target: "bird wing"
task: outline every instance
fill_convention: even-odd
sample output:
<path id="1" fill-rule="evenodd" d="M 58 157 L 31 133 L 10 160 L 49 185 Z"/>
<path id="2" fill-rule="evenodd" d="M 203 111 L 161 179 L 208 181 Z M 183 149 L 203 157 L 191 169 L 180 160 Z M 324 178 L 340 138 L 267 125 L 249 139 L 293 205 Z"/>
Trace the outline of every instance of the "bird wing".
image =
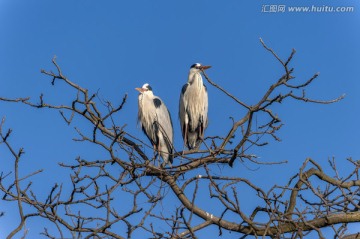
<path id="1" fill-rule="evenodd" d="M 184 139 L 185 131 L 184 133 L 185 121 L 185 117 L 186 111 L 185 107 L 186 107 L 184 100 L 184 95 L 186 91 L 188 86 L 189 86 L 189 82 L 182 87 L 181 95 L 180 93 L 179 106 L 179 116 L 181 127 L 182 135 Z"/>
<path id="2" fill-rule="evenodd" d="M 154 117 L 149 114 L 150 109 L 152 108 L 148 99 L 143 96 L 143 95 L 139 94 L 139 100 L 138 104 L 139 108 L 138 115 L 138 122 L 139 126 L 141 126 L 142 130 L 152 144 L 153 145 L 158 145 L 158 136 L 157 138 L 158 125 L 154 124 Z M 141 102 L 145 103 L 144 104 L 143 106 Z"/>
<path id="3" fill-rule="evenodd" d="M 203 97 L 204 105 L 204 113 L 203 117 L 204 129 L 207 128 L 208 124 L 208 94 L 206 86 L 204 84 L 204 93 Z"/>
<path id="4" fill-rule="evenodd" d="M 156 115 L 159 129 L 158 129 L 163 135 L 165 143 L 169 152 L 172 153 L 173 145 L 173 127 L 171 117 L 169 112 L 167 108 L 163 102 L 160 98 L 154 98 L 154 103 L 156 110 Z"/>

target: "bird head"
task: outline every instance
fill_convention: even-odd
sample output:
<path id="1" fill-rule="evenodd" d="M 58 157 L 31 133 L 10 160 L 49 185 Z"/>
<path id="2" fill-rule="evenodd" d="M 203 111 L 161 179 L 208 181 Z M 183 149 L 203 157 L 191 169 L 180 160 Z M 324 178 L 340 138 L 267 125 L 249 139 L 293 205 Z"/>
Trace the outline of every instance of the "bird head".
<path id="1" fill-rule="evenodd" d="M 206 66 L 199 63 L 196 63 L 192 65 L 191 64 L 190 71 L 197 71 L 197 72 L 205 70 L 211 68 L 211 66 Z"/>
<path id="2" fill-rule="evenodd" d="M 135 90 L 139 91 L 141 93 L 149 92 L 151 91 L 152 93 L 152 87 L 147 83 L 146 83 L 140 88 L 135 88 Z"/>

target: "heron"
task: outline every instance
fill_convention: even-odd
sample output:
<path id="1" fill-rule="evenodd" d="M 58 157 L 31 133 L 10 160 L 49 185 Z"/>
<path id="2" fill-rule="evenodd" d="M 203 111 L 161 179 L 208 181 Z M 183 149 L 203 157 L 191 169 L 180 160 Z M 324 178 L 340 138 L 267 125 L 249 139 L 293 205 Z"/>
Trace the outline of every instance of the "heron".
<path id="1" fill-rule="evenodd" d="M 205 129 L 207 128 L 208 122 L 208 96 L 207 89 L 203 82 L 201 72 L 211 67 L 212 66 L 207 66 L 196 63 L 191 65 L 188 77 L 188 81 L 182 88 L 180 96 L 179 109 L 179 115 L 183 139 L 184 139 L 184 146 L 186 145 L 190 150 L 194 149 L 198 149 L 203 139 Z"/>
<path id="2" fill-rule="evenodd" d="M 138 121 L 144 133 L 148 138 L 152 144 L 155 151 L 158 151 L 160 155 L 163 159 L 165 163 L 171 165 L 173 161 L 173 127 L 171 117 L 169 112 L 166 106 L 162 100 L 157 96 L 153 95 L 152 87 L 147 83 L 140 88 L 134 88 L 139 91 L 138 100 Z"/>

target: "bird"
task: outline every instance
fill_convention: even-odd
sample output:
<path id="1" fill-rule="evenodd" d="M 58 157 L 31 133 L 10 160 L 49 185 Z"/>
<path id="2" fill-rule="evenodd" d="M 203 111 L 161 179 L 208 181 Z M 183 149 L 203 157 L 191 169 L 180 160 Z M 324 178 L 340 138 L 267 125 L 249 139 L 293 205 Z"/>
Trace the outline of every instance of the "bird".
<path id="1" fill-rule="evenodd" d="M 207 66 L 196 63 L 191 65 L 188 77 L 188 81 L 182 88 L 180 96 L 179 105 L 179 115 L 183 139 L 184 139 L 184 147 L 185 145 L 191 150 L 198 149 L 204 136 L 204 132 L 208 125 L 208 94 L 207 89 L 203 82 L 201 72 L 211 67 L 212 66 Z"/>
<path id="2" fill-rule="evenodd" d="M 170 166 L 172 166 L 173 158 L 173 126 L 170 113 L 163 101 L 159 97 L 154 95 L 152 88 L 147 82 L 140 88 L 134 88 L 139 91 L 138 100 L 138 122 L 142 129 L 144 133 L 153 145 L 155 151 L 158 151 L 164 162 Z"/>

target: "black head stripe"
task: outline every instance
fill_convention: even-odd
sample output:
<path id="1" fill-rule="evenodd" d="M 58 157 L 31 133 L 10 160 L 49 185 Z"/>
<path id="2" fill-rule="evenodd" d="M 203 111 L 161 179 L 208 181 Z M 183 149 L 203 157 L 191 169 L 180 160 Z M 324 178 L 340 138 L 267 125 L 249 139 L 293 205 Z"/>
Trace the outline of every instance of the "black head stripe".
<path id="1" fill-rule="evenodd" d="M 147 85 L 147 89 L 150 91 L 152 91 L 152 87 L 149 85 Z"/>
<path id="2" fill-rule="evenodd" d="M 198 63 L 196 63 L 190 66 L 192 67 L 189 68 L 199 68 L 200 66 L 200 64 Z"/>

